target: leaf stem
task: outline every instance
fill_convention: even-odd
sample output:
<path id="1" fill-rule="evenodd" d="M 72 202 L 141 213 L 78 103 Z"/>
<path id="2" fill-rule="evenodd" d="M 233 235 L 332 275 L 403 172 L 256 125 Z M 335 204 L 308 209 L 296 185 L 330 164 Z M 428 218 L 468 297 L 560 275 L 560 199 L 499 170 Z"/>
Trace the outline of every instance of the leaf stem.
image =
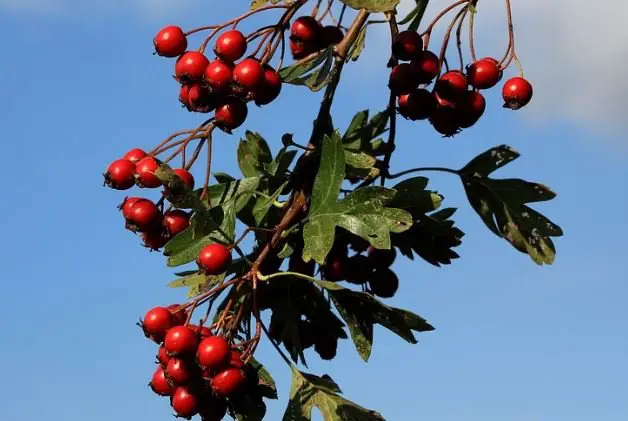
<path id="1" fill-rule="evenodd" d="M 297 272 L 288 272 L 290 271 L 282 272 L 277 272 L 273 274 L 268 275 L 264 275 L 258 271 L 257 274 L 257 278 L 262 281 L 268 281 L 272 279 L 281 277 L 290 276 L 304 279 L 308 280 L 312 282 L 316 282 L 316 278 Z"/>
<path id="2" fill-rule="evenodd" d="M 406 170 L 399 173 L 390 175 L 390 174 L 385 177 L 388 179 L 395 179 L 412 173 L 419 172 L 426 172 L 430 171 L 435 172 L 443 172 L 457 175 L 461 175 L 459 171 L 448 168 L 440 167 L 418 167 L 412 169 Z"/>

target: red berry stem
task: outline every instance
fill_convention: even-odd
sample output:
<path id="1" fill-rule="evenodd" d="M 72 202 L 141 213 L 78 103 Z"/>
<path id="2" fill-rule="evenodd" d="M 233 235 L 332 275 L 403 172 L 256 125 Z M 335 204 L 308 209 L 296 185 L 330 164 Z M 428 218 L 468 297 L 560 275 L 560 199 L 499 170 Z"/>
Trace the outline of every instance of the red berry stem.
<path id="1" fill-rule="evenodd" d="M 472 62 L 476 62 L 477 61 L 474 42 L 474 20 L 475 14 L 473 11 L 470 15 L 469 20 L 469 31 L 468 35 L 469 39 L 469 48 L 472 61 Z M 475 7 L 477 3 L 477 0 L 475 0 L 469 5 Z"/>
<path id="2" fill-rule="evenodd" d="M 523 77 L 523 71 L 520 63 L 516 55 L 515 46 L 514 24 L 513 23 L 511 3 L 510 0 L 506 0 L 506 7 L 508 26 L 509 41 L 506 53 L 500 62 L 500 67 L 504 68 L 504 69 L 508 67 L 512 61 L 514 59 L 517 64 L 520 73 L 520 77 Z"/>
<path id="3" fill-rule="evenodd" d="M 438 22 L 442 18 L 451 11 L 461 5 L 469 2 L 469 0 L 459 0 L 454 3 L 450 5 L 437 14 L 427 27 L 425 31 L 421 35 L 424 39 L 424 48 L 428 50 L 431 34 L 435 26 Z"/>
<path id="4" fill-rule="evenodd" d="M 463 15 L 460 18 L 456 31 L 456 43 L 459 60 L 460 67 L 460 71 L 464 73 L 464 62 L 462 48 L 462 29 L 466 18 L 469 13 L 468 6 L 464 11 Z M 473 15 L 473 13 L 470 14 Z"/>
<path id="5" fill-rule="evenodd" d="M 452 31 L 458 20 L 462 18 L 467 12 L 467 8 L 463 8 L 457 13 L 451 22 L 445 33 L 439 56 L 439 61 L 441 64 L 441 68 L 444 61 L 445 61 L 445 57 L 451 36 Z"/>

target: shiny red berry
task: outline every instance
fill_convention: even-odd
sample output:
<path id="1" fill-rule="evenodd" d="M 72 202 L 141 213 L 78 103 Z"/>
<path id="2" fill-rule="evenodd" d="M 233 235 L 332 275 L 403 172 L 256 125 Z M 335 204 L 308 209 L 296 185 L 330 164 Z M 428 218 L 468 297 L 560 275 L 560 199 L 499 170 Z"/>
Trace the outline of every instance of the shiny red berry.
<path id="1" fill-rule="evenodd" d="M 188 44 L 187 39 L 182 29 L 177 26 L 166 26 L 158 32 L 153 41 L 156 53 L 161 56 L 166 57 L 176 57 L 184 53 Z"/>
<path id="2" fill-rule="evenodd" d="M 486 107 L 486 102 L 484 96 L 478 92 L 471 91 L 466 94 L 464 99 L 458 104 L 459 120 L 459 124 L 461 128 L 468 128 L 474 125 L 480 119 L 484 112 Z"/>
<path id="3" fill-rule="evenodd" d="M 175 77 L 182 82 L 201 80 L 204 74 L 206 68 L 209 64 L 209 60 L 201 53 L 197 51 L 187 51 L 176 61 L 175 68 Z"/>
<path id="4" fill-rule="evenodd" d="M 264 67 L 264 80 L 253 93 L 253 98 L 257 106 L 259 106 L 268 104 L 275 100 L 280 94 L 282 87 L 282 81 L 277 71 L 267 64 Z"/>
<path id="5" fill-rule="evenodd" d="M 445 99 L 454 101 L 464 95 L 467 90 L 468 83 L 464 74 L 459 71 L 454 70 L 444 73 L 438 80 L 435 86 L 435 90 L 438 94 L 440 96 Z"/>
<path id="6" fill-rule="evenodd" d="M 502 90 L 502 94 L 504 101 L 504 107 L 514 110 L 518 110 L 528 104 L 531 100 L 533 93 L 533 87 L 527 80 L 521 77 L 515 77 L 508 80 L 504 85 Z"/>
<path id="7" fill-rule="evenodd" d="M 142 199 L 138 197 L 126 197 L 124 200 L 118 207 L 122 214 L 125 219 L 128 219 L 129 215 L 131 215 L 131 207 L 138 201 Z"/>
<path id="8" fill-rule="evenodd" d="M 172 392 L 172 388 L 169 384 L 165 376 L 164 368 L 158 367 L 154 373 L 150 382 L 149 385 L 153 391 L 155 393 L 161 396 L 170 396 Z"/>
<path id="9" fill-rule="evenodd" d="M 229 132 L 241 126 L 246 120 L 248 113 L 248 109 L 246 104 L 242 99 L 233 97 L 228 97 L 216 108 L 215 115 L 215 124 L 226 132 Z"/>
<path id="10" fill-rule="evenodd" d="M 206 67 L 204 75 L 205 80 L 212 90 L 223 92 L 227 90 L 233 80 L 233 75 L 234 65 L 230 62 L 219 59 L 213 61 Z"/>
<path id="11" fill-rule="evenodd" d="M 142 327 L 146 335 L 152 336 L 158 339 L 162 339 L 165 337 L 166 333 L 173 325 L 174 320 L 173 319 L 172 314 L 167 308 L 161 307 L 155 307 L 146 313 L 142 322 Z"/>
<path id="12" fill-rule="evenodd" d="M 489 89 L 496 85 L 500 80 L 502 76 L 502 72 L 498 63 L 495 59 L 484 58 L 472 63 L 467 69 L 467 77 L 470 85 L 477 89 Z"/>
<path id="13" fill-rule="evenodd" d="M 161 224 L 162 219 L 162 215 L 158 207 L 151 201 L 147 199 L 139 199 L 129 208 L 128 215 L 126 218 L 126 224 L 128 229 L 139 232 L 147 232 L 152 230 Z"/>
<path id="14" fill-rule="evenodd" d="M 440 65 L 438 56 L 431 52 L 432 51 L 425 50 L 411 63 L 416 73 L 419 83 L 424 84 L 430 83 L 438 74 L 440 70 Z"/>
<path id="15" fill-rule="evenodd" d="M 156 227 L 156 228 L 141 234 L 141 238 L 144 246 L 152 250 L 156 251 L 160 249 L 165 246 L 169 239 L 168 235 L 160 227 Z"/>
<path id="16" fill-rule="evenodd" d="M 296 19 L 291 26 L 291 38 L 298 40 L 302 42 L 316 44 L 321 38 L 322 27 L 318 21 L 312 16 L 306 15 L 307 16 L 302 16 Z"/>
<path id="17" fill-rule="evenodd" d="M 198 364 L 202 367 L 208 369 L 217 369 L 222 367 L 230 361 L 231 351 L 228 342 L 222 336 L 212 336 L 206 338 L 201 341 L 198 347 L 196 356 Z"/>
<path id="18" fill-rule="evenodd" d="M 243 370 L 236 368 L 229 368 L 215 375 L 211 381 L 211 386 L 215 394 L 220 397 L 229 397 L 242 392 L 246 385 L 246 378 Z"/>
<path id="19" fill-rule="evenodd" d="M 163 217 L 163 222 L 164 226 L 170 237 L 173 237 L 180 233 L 189 227 L 190 219 L 190 214 L 180 209 L 175 209 L 165 213 Z"/>
<path id="20" fill-rule="evenodd" d="M 409 93 L 418 87 L 419 81 L 416 75 L 415 69 L 409 63 L 402 63 L 393 67 L 390 74 L 388 86 L 394 95 L 400 95 Z"/>
<path id="21" fill-rule="evenodd" d="M 291 39 L 289 43 L 290 48 L 292 55 L 294 59 L 299 60 L 304 58 L 318 50 L 317 45 L 313 43 L 309 43 L 294 39 Z"/>
<path id="22" fill-rule="evenodd" d="M 235 66 L 233 73 L 233 80 L 242 87 L 250 91 L 257 89 L 264 82 L 264 71 L 260 62 L 252 58 L 248 58 L 243 60 Z"/>
<path id="23" fill-rule="evenodd" d="M 136 163 L 148 155 L 146 153 L 143 149 L 136 148 L 129 151 L 125 154 L 123 158 L 128 160 L 134 163 Z"/>
<path id="24" fill-rule="evenodd" d="M 217 40 L 214 49 L 215 54 L 219 57 L 227 61 L 234 62 L 244 56 L 247 48 L 247 41 L 243 34 L 237 30 L 229 30 L 220 35 Z"/>
<path id="25" fill-rule="evenodd" d="M 241 368 L 244 366 L 244 362 L 242 360 L 242 354 L 240 351 L 236 350 L 231 350 L 230 355 L 230 360 L 229 364 L 233 367 L 237 368 Z"/>
<path id="26" fill-rule="evenodd" d="M 174 321 L 174 322 L 173 326 L 177 326 L 184 325 L 187 320 L 188 314 L 187 310 L 180 309 L 180 305 L 178 304 L 172 304 L 167 307 L 167 309 L 171 311 L 173 315 Z"/>
<path id="27" fill-rule="evenodd" d="M 404 61 L 408 61 L 419 58 L 423 49 L 423 41 L 418 32 L 410 30 L 405 30 L 398 34 L 393 42 L 392 47 L 393 55 L 399 60 Z"/>
<path id="28" fill-rule="evenodd" d="M 181 86 L 179 93 L 179 102 L 187 108 L 189 109 L 190 108 L 189 97 L 190 89 L 190 85 L 186 84 L 185 84 Z"/>
<path id="29" fill-rule="evenodd" d="M 198 343 L 197 333 L 193 330 L 186 326 L 174 326 L 167 333 L 164 341 L 164 345 L 169 355 L 186 355 L 193 354 L 196 350 Z"/>
<path id="30" fill-rule="evenodd" d="M 135 164 L 127 159 L 120 159 L 111 163 L 104 175 L 106 185 L 117 190 L 125 190 L 130 188 L 135 184 L 135 180 L 134 176 L 135 172 Z"/>
<path id="31" fill-rule="evenodd" d="M 209 275 L 218 275 L 224 273 L 228 268 L 231 263 L 232 259 L 231 253 L 229 249 L 223 245 L 218 243 L 214 243 L 204 247 L 200 252 L 197 259 L 197 263 L 200 269 Z"/>
<path id="32" fill-rule="evenodd" d="M 401 115 L 405 118 L 411 120 L 420 120 L 427 119 L 433 113 L 437 106 L 435 98 L 430 92 L 425 89 L 416 89 L 409 93 L 399 96 L 398 101 L 398 108 Z"/>
<path id="33" fill-rule="evenodd" d="M 443 135 L 443 137 L 451 137 L 460 132 L 460 128 L 458 124 L 458 117 L 457 112 L 454 108 L 446 107 L 438 107 L 433 113 L 429 119 L 430 122 L 436 131 Z"/>
<path id="34" fill-rule="evenodd" d="M 213 334 L 210 329 L 205 326 L 201 326 L 189 324 L 191 325 L 187 325 L 194 330 L 197 335 L 202 339 L 200 340 L 213 336 Z"/>
<path id="35" fill-rule="evenodd" d="M 157 159 L 151 156 L 147 156 L 139 161 L 136 165 L 136 175 L 138 183 L 141 187 L 152 188 L 158 187 L 162 184 L 159 178 L 154 174 L 158 169 L 160 164 Z"/>
<path id="36" fill-rule="evenodd" d="M 172 392 L 171 404 L 172 408 L 179 417 L 186 418 L 190 418 L 198 413 L 199 404 L 199 400 L 196 394 L 193 393 L 190 389 L 185 386 L 180 386 Z"/>
<path id="37" fill-rule="evenodd" d="M 168 380 L 177 385 L 181 385 L 187 383 L 192 379 L 193 375 L 193 369 L 189 363 L 185 360 L 177 358 L 170 358 L 165 370 L 165 373 Z"/>
<path id="38" fill-rule="evenodd" d="M 171 357 L 169 356 L 168 355 L 166 350 L 164 346 L 162 345 L 161 345 L 158 351 L 157 355 L 157 359 L 158 363 L 164 368 L 167 367 L 168 362 L 169 362 Z"/>
<path id="39" fill-rule="evenodd" d="M 206 113 L 210 112 L 215 109 L 216 104 L 215 97 L 206 86 L 204 86 L 199 83 L 191 84 L 189 88 L 188 99 L 188 110 L 193 112 Z"/>
<path id="40" fill-rule="evenodd" d="M 338 26 L 334 25 L 327 25 L 322 30 L 322 41 L 323 47 L 326 47 L 340 43 L 344 38 L 344 34 L 342 30 Z"/>
<path id="41" fill-rule="evenodd" d="M 183 168 L 178 168 L 173 170 L 174 174 L 178 176 L 181 179 L 188 189 L 193 190 L 194 188 L 195 181 L 193 175 L 187 170 Z"/>

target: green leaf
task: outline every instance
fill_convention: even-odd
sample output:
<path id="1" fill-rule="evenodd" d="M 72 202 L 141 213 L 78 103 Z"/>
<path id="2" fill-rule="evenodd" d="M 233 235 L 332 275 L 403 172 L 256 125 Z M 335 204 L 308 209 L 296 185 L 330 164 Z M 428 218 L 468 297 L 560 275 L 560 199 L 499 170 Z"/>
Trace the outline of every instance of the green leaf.
<path id="1" fill-rule="evenodd" d="M 207 192 L 208 199 L 203 200 L 208 204 L 211 203 L 211 206 L 214 207 L 234 201 L 233 205 L 236 213 L 243 209 L 254 194 L 261 181 L 261 177 L 249 177 L 242 179 L 229 181 L 209 186 Z M 198 190 L 200 196 L 202 189 Z"/>
<path id="2" fill-rule="evenodd" d="M 327 59 L 329 50 L 325 50 L 313 58 L 301 63 L 297 63 L 279 70 L 279 75 L 284 83 L 295 84 L 301 84 L 303 83 L 296 82 L 304 75 L 311 71 L 322 63 Z"/>
<path id="3" fill-rule="evenodd" d="M 289 181 L 286 181 L 274 192 L 272 196 L 268 197 L 260 197 L 256 202 L 252 212 L 255 219 L 256 224 L 259 225 L 266 216 L 274 203 L 279 197 L 284 188 L 288 185 Z"/>
<path id="4" fill-rule="evenodd" d="M 329 47 L 323 55 L 325 56 L 325 60 L 319 68 L 308 75 L 307 77 L 294 79 L 291 83 L 297 85 L 305 85 L 312 91 L 317 92 L 326 86 L 329 82 L 331 75 L 331 71 L 334 60 L 333 57 L 333 51 Z"/>
<path id="5" fill-rule="evenodd" d="M 242 172 L 245 177 L 253 177 L 261 175 L 265 164 L 272 162 L 272 155 L 269 147 L 266 141 L 258 134 L 247 130 L 245 134 L 245 138 L 240 140 L 237 152 L 238 163 Z"/>
<path id="6" fill-rule="evenodd" d="M 486 177 L 496 170 L 506 165 L 520 157 L 520 154 L 513 148 L 507 145 L 501 145 L 490 149 L 480 154 L 473 159 L 464 167 L 459 172 L 469 175 L 474 175 Z"/>
<path id="7" fill-rule="evenodd" d="M 412 19 L 407 29 L 413 31 L 417 31 L 422 21 L 425 12 L 429 2 L 429 0 L 416 0 L 417 4 L 415 9 L 416 13 Z"/>
<path id="8" fill-rule="evenodd" d="M 388 112 L 380 112 L 374 115 L 370 120 L 366 121 L 368 117 L 368 111 L 362 111 L 355 115 L 349 127 L 345 133 L 342 140 L 346 147 L 350 149 L 354 149 L 371 152 L 375 149 L 373 143 L 374 139 L 386 132 L 389 116 Z"/>
<path id="9" fill-rule="evenodd" d="M 403 181 L 392 187 L 397 192 L 390 206 L 408 210 L 413 215 L 417 213 L 422 214 L 433 211 L 439 208 L 442 204 L 443 196 L 433 191 L 426 190 L 428 179 L 424 177 L 414 177 Z"/>
<path id="10" fill-rule="evenodd" d="M 303 229 L 304 243 L 303 260 L 309 262 L 312 258 L 321 265 L 333 245 L 336 227 L 339 226 L 369 241 L 375 248 L 386 249 L 390 248 L 390 232 L 403 232 L 412 225 L 411 215 L 404 210 L 384 207 L 394 198 L 395 190 L 372 186 L 359 189 L 346 196 L 343 200 L 337 201 L 345 171 L 344 149 L 340 137 L 335 134 L 331 137 L 325 136 L 322 143 L 321 163 L 313 187 L 311 205 L 308 221 Z"/>
<path id="11" fill-rule="evenodd" d="M 398 5 L 400 0 L 339 0 L 343 3 L 352 8 L 357 10 L 364 9 L 370 12 L 386 12 L 395 10 L 396 6 Z"/>
<path id="12" fill-rule="evenodd" d="M 266 414 L 267 409 L 262 397 L 258 395 L 245 394 L 241 394 L 234 397 L 230 398 L 229 402 L 237 421 L 263 421 Z"/>
<path id="13" fill-rule="evenodd" d="M 371 354 L 373 339 L 373 324 L 379 324 L 398 335 L 409 343 L 417 343 L 412 331 L 424 332 L 435 330 L 425 319 L 408 311 L 388 306 L 382 303 L 369 294 L 353 291 L 342 287 L 335 283 L 318 280 L 317 284 L 328 291 L 338 311 L 348 326 L 356 349 L 363 360 L 367 362 Z"/>
<path id="14" fill-rule="evenodd" d="M 277 387 L 275 381 L 272 376 L 259 361 L 253 358 L 249 362 L 250 367 L 255 371 L 259 380 L 258 386 L 256 392 L 265 397 L 271 399 L 278 399 Z"/>
<path id="15" fill-rule="evenodd" d="M 379 413 L 362 407 L 340 396 L 340 391 L 337 385 L 328 377 L 320 377 L 298 371 L 294 366 L 293 371 L 290 399 L 282 420 L 287 421 L 311 421 L 313 407 L 318 408 L 323 417 L 324 421 L 386 421 Z"/>
<path id="16" fill-rule="evenodd" d="M 255 10 L 260 8 L 270 3 L 273 4 L 277 4 L 281 2 L 283 0 L 251 0 L 250 10 Z"/>
<path id="17" fill-rule="evenodd" d="M 351 46 L 347 55 L 346 61 L 354 61 L 354 62 L 358 60 L 365 47 L 366 36 L 368 28 L 368 25 L 364 25 L 360 30 L 357 37 L 355 41 Z"/>

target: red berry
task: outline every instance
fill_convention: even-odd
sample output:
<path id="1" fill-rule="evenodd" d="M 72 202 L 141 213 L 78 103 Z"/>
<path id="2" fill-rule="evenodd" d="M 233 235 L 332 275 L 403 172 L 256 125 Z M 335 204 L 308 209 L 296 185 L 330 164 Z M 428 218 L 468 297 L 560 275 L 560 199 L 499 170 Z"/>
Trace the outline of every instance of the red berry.
<path id="1" fill-rule="evenodd" d="M 136 173 L 138 184 L 142 187 L 150 188 L 154 188 L 158 187 L 162 184 L 155 174 L 159 167 L 159 162 L 155 158 L 151 156 L 147 156 L 139 161 L 136 165 Z"/>
<path id="2" fill-rule="evenodd" d="M 149 385 L 153 391 L 157 394 L 161 396 L 168 396 L 172 394 L 172 389 L 167 380 L 165 376 L 165 373 L 162 367 L 158 367 L 154 373 L 150 382 Z"/>
<path id="3" fill-rule="evenodd" d="M 195 182 L 193 175 L 187 170 L 183 168 L 178 168 L 173 170 L 174 173 L 181 179 L 188 189 L 193 190 Z"/>
<path id="4" fill-rule="evenodd" d="M 415 70 L 409 63 L 402 63 L 393 67 L 390 74 L 388 88 L 396 95 L 406 94 L 417 88 L 419 83 Z"/>
<path id="5" fill-rule="evenodd" d="M 233 367 L 237 368 L 241 368 L 244 366 L 244 362 L 242 360 L 242 355 L 240 351 L 235 350 L 231 350 L 230 355 L 230 365 Z"/>
<path id="6" fill-rule="evenodd" d="M 190 111 L 202 113 L 207 113 L 215 109 L 215 97 L 211 93 L 208 88 L 197 83 L 190 86 L 188 96 L 188 110 Z"/>
<path id="7" fill-rule="evenodd" d="M 323 47 L 326 47 L 340 43 L 344 38 L 344 34 L 342 30 L 338 26 L 334 25 L 329 25 L 322 28 L 322 33 Z"/>
<path id="8" fill-rule="evenodd" d="M 199 268 L 209 275 L 218 275 L 224 273 L 228 268 L 231 263 L 232 259 L 230 250 L 222 244 L 214 243 L 204 247 L 200 252 L 197 261 Z"/>
<path id="9" fill-rule="evenodd" d="M 201 53 L 197 51 L 187 51 L 176 61 L 175 68 L 175 77 L 182 82 L 188 82 L 202 79 L 205 69 L 209 64 L 209 60 Z"/>
<path id="10" fill-rule="evenodd" d="M 395 273 L 388 268 L 381 268 L 376 270 L 369 281 L 370 288 L 373 294 L 383 298 L 392 298 L 398 290 L 399 284 L 399 280 Z"/>
<path id="11" fill-rule="evenodd" d="M 228 89 L 233 79 L 233 73 L 234 67 L 232 63 L 220 59 L 216 59 L 209 64 L 206 68 L 204 74 L 205 81 L 206 81 L 213 91 L 224 91 Z"/>
<path id="12" fill-rule="evenodd" d="M 291 37 L 302 42 L 316 44 L 321 38 L 322 27 L 318 21 L 313 16 L 305 15 L 307 16 L 302 16 L 296 19 L 291 26 Z"/>
<path id="13" fill-rule="evenodd" d="M 201 326 L 189 324 L 188 327 L 192 328 L 201 339 L 201 340 L 206 338 L 209 337 L 213 336 L 213 335 L 210 329 L 205 326 Z"/>
<path id="14" fill-rule="evenodd" d="M 463 101 L 459 105 L 458 109 L 459 113 L 459 124 L 461 128 L 467 128 L 473 126 L 478 121 L 485 111 L 486 103 L 484 96 L 478 92 L 472 91 L 467 93 Z"/>
<path id="15" fill-rule="evenodd" d="M 411 63 L 416 73 L 420 83 L 426 84 L 431 82 L 438 74 L 440 70 L 440 65 L 438 56 L 431 52 L 432 51 L 424 51 Z"/>
<path id="16" fill-rule="evenodd" d="M 192 368 L 189 363 L 184 360 L 177 358 L 170 358 L 170 359 L 165 370 L 165 373 L 168 380 L 177 385 L 181 385 L 186 383 L 190 381 L 193 376 Z"/>
<path id="17" fill-rule="evenodd" d="M 214 49 L 215 54 L 219 57 L 227 61 L 234 62 L 244 56 L 247 48 L 247 41 L 243 34 L 237 30 L 229 30 L 220 35 L 217 40 Z"/>
<path id="18" fill-rule="evenodd" d="M 495 59 L 485 58 L 472 63 L 467 69 L 467 77 L 470 85 L 477 89 L 489 89 L 496 85 L 500 80 L 502 76 L 502 72 L 498 63 Z"/>
<path id="19" fill-rule="evenodd" d="M 163 223 L 168 233 L 172 238 L 189 227 L 190 215 L 186 212 L 182 210 L 178 209 L 174 209 L 165 213 L 163 219 Z"/>
<path id="20" fill-rule="evenodd" d="M 244 373 L 241 369 L 235 368 L 229 368 L 214 376 L 211 382 L 211 386 L 217 396 L 224 397 L 232 396 L 240 392 L 242 392 L 246 384 L 246 378 Z"/>
<path id="21" fill-rule="evenodd" d="M 222 367 L 230 361 L 231 351 L 228 343 L 222 336 L 211 336 L 202 340 L 199 345 L 197 351 L 197 361 L 200 366 L 209 369 L 217 369 Z"/>
<path id="22" fill-rule="evenodd" d="M 394 248 L 388 249 L 376 249 L 371 246 L 368 251 L 368 256 L 370 260 L 371 265 L 376 268 L 386 268 L 391 266 L 394 262 L 396 258 L 396 252 Z"/>
<path id="23" fill-rule="evenodd" d="M 227 412 L 227 404 L 225 400 L 216 397 L 212 395 L 204 397 L 200 407 L 199 412 L 203 421 L 221 421 L 225 416 Z"/>
<path id="24" fill-rule="evenodd" d="M 518 110 L 529 103 L 533 94 L 533 87 L 527 80 L 521 77 L 515 77 L 508 80 L 503 87 L 502 94 L 504 101 L 504 107 L 514 110 Z"/>
<path id="25" fill-rule="evenodd" d="M 309 43 L 294 39 L 290 39 L 289 43 L 291 52 L 294 59 L 298 60 L 304 58 L 318 50 L 317 45 L 313 43 Z"/>
<path id="26" fill-rule="evenodd" d="M 128 216 L 126 218 L 126 224 L 128 229 L 139 232 L 146 232 L 150 231 L 161 224 L 162 218 L 162 214 L 156 205 L 151 201 L 147 199 L 139 199 L 130 207 Z"/>
<path id="27" fill-rule="evenodd" d="M 245 121 L 248 114 L 248 109 L 246 103 L 241 99 L 233 97 L 228 97 L 216 108 L 215 115 L 215 124 L 226 132 L 230 132 L 242 125 Z"/>
<path id="28" fill-rule="evenodd" d="M 455 70 L 447 72 L 440 77 L 435 86 L 435 90 L 438 94 L 440 96 L 445 99 L 454 101 L 464 95 L 467 90 L 468 83 L 465 75 L 458 71 Z"/>
<path id="29" fill-rule="evenodd" d="M 456 102 L 449 100 L 446 99 L 441 96 L 436 92 L 435 93 L 434 91 L 433 96 L 438 106 L 439 107 L 443 107 L 456 108 Z M 460 101 L 460 97 L 455 100 Z"/>
<path id="30" fill-rule="evenodd" d="M 157 33 L 153 40 L 155 48 L 157 54 L 164 57 L 176 57 L 184 53 L 187 47 L 187 39 L 182 29 L 177 26 L 166 26 Z"/>
<path id="31" fill-rule="evenodd" d="M 342 256 L 333 256 L 330 258 L 328 258 L 323 271 L 325 280 L 333 282 L 337 282 L 345 278 L 345 271 L 346 267 L 345 262 L 345 258 Z"/>
<path id="32" fill-rule="evenodd" d="M 135 173 L 135 164 L 127 159 L 120 159 L 111 163 L 104 175 L 106 185 L 117 190 L 125 190 L 131 188 L 135 183 L 134 175 Z"/>
<path id="33" fill-rule="evenodd" d="M 264 67 L 264 79 L 260 86 L 253 92 L 253 98 L 257 106 L 259 106 L 268 104 L 275 100 L 280 94 L 282 87 L 282 81 L 277 71 L 267 64 Z"/>
<path id="34" fill-rule="evenodd" d="M 160 229 L 162 227 L 156 227 L 157 229 L 152 230 L 142 233 L 141 236 L 144 246 L 152 250 L 158 250 L 165 246 L 168 241 L 169 241 L 169 237 Z"/>
<path id="35" fill-rule="evenodd" d="M 167 308 L 161 307 L 155 307 L 147 312 L 142 322 L 142 327 L 146 335 L 155 337 L 157 339 L 162 339 L 165 337 L 166 333 L 173 325 L 173 318 L 171 313 Z"/>
<path id="36" fill-rule="evenodd" d="M 129 151 L 124 155 L 124 159 L 126 159 L 134 163 L 136 163 L 148 155 L 146 153 L 143 149 L 136 148 Z"/>
<path id="37" fill-rule="evenodd" d="M 165 348 L 162 344 L 158 350 L 157 359 L 160 365 L 164 368 L 165 368 L 170 360 L 170 357 L 169 357 Z"/>
<path id="38" fill-rule="evenodd" d="M 423 41 L 421 36 L 415 31 L 409 30 L 401 31 L 396 37 L 392 45 L 392 50 L 394 55 L 398 60 L 407 61 L 420 57 L 423 49 Z"/>
<path id="39" fill-rule="evenodd" d="M 142 198 L 134 197 L 126 197 L 125 199 L 118 207 L 122 213 L 123 217 L 128 220 L 129 215 L 131 215 L 130 211 L 132 206 Z"/>
<path id="40" fill-rule="evenodd" d="M 172 304 L 167 307 L 168 311 L 169 309 L 173 315 L 174 321 L 173 326 L 177 326 L 184 325 L 187 320 L 188 316 L 188 314 L 186 310 L 179 309 L 181 305 L 177 304 Z"/>
<path id="41" fill-rule="evenodd" d="M 168 331 L 165 338 L 164 345 L 169 355 L 180 355 L 191 354 L 195 351 L 198 344 L 198 339 L 196 334 L 193 330 L 186 326 L 175 326 Z"/>
<path id="42" fill-rule="evenodd" d="M 250 91 L 254 90 L 260 86 L 264 81 L 264 71 L 260 62 L 252 58 L 247 58 L 236 65 L 233 72 L 233 78 L 236 83 Z"/>
<path id="43" fill-rule="evenodd" d="M 398 98 L 398 106 L 400 114 L 404 117 L 411 120 L 422 120 L 428 118 L 434 111 L 437 105 L 434 96 L 428 91 L 424 89 L 415 89 L 415 90 Z"/>
<path id="44" fill-rule="evenodd" d="M 458 122 L 458 117 L 457 112 L 454 108 L 446 107 L 438 107 L 433 113 L 429 120 L 436 131 L 443 135 L 443 137 L 451 137 L 460 132 L 460 129 Z"/>
<path id="45" fill-rule="evenodd" d="M 179 93 L 179 100 L 181 104 L 185 106 L 189 111 L 190 107 L 189 97 L 190 89 L 190 85 L 185 84 L 181 86 Z"/>
<path id="46" fill-rule="evenodd" d="M 171 405 L 173 409 L 179 417 L 190 418 L 198 413 L 199 400 L 195 394 L 185 386 L 180 386 L 172 392 Z"/>

